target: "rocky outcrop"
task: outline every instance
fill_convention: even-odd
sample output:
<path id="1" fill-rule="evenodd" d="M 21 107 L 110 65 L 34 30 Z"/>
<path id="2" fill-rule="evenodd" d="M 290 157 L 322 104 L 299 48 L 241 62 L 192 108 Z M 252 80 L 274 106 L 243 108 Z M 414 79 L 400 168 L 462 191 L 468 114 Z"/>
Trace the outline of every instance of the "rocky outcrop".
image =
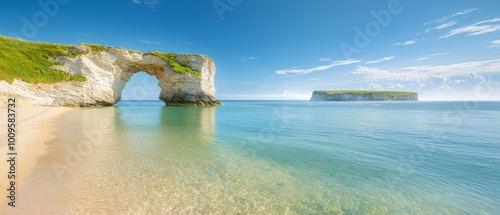
<path id="1" fill-rule="evenodd" d="M 322 90 L 317 90 L 319 91 L 314 91 L 310 100 L 311 101 L 385 101 L 390 100 L 399 101 L 418 100 L 418 94 L 414 92 L 392 91 L 374 91 L 352 90 L 340 90 L 336 91 Z"/>
<path id="2" fill-rule="evenodd" d="M 51 84 L 33 84 L 18 80 L 12 82 L 0 81 L 0 106 L 5 106 L 8 97 L 16 98 L 18 105 L 25 106 L 39 105 L 48 106 L 107 106 L 112 105 L 120 101 L 121 92 L 133 74 L 142 71 L 157 78 L 161 89 L 159 99 L 163 100 L 167 105 L 186 106 L 216 106 L 221 104 L 215 95 L 214 78 L 216 71 L 214 62 L 206 56 L 190 54 L 179 54 L 174 56 L 177 63 L 183 66 L 187 66 L 200 73 L 196 75 L 175 71 L 173 65 L 163 58 L 154 54 L 134 52 L 120 48 L 110 48 L 104 51 L 96 51 L 87 45 L 74 46 L 72 52 L 81 53 L 73 57 L 61 56 L 54 60 L 59 64 L 51 67 L 73 74 L 84 76 L 87 80 L 80 82 L 76 81 L 62 82 Z"/>

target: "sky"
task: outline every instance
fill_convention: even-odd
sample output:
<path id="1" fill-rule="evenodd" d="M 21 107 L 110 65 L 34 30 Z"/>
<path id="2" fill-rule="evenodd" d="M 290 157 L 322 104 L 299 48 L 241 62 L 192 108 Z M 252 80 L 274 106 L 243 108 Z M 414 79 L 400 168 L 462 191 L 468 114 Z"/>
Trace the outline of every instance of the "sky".
<path id="1" fill-rule="evenodd" d="M 27 40 L 68 44 L 92 43 L 119 47 L 146 52 L 153 51 L 206 54 L 214 60 L 217 68 L 215 83 L 217 98 L 224 100 L 238 99 L 245 100 L 308 100 L 314 90 L 340 89 L 393 90 L 416 91 L 422 100 L 500 100 L 500 9 L 500 0 L 443 0 L 439 1 L 423 0 L 376 0 L 368 1 L 354 0 L 276 1 L 260 0 L 91 0 L 21 0 L 3 2 L 0 11 L 0 34 Z M 157 99 L 159 94 L 156 79 L 142 72 L 133 76 L 123 91 L 122 99 Z"/>

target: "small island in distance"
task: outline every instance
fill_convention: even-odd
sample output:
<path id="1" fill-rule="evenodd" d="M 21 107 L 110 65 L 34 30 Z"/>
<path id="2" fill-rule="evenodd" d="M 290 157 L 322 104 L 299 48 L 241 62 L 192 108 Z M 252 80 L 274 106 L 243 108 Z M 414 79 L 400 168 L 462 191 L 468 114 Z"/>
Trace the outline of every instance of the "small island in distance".
<path id="1" fill-rule="evenodd" d="M 396 91 L 384 91 L 362 90 L 317 90 L 313 92 L 310 101 L 418 101 L 418 95 L 416 92 Z"/>

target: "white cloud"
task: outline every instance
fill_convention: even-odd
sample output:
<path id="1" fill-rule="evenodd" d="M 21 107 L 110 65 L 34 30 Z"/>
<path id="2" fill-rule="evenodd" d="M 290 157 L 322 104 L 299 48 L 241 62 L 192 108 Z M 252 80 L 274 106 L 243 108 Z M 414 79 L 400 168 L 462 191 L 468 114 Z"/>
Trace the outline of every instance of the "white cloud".
<path id="1" fill-rule="evenodd" d="M 329 69 L 333 67 L 352 64 L 360 62 L 359 60 L 349 59 L 347 60 L 343 60 L 335 61 L 329 65 L 325 65 L 316 67 L 309 69 L 293 69 L 279 70 L 275 71 L 276 74 L 281 75 L 302 75 L 317 71 L 321 71 Z"/>
<path id="2" fill-rule="evenodd" d="M 144 4 L 151 6 L 155 6 L 159 4 L 160 3 L 159 0 L 144 0 Z"/>
<path id="3" fill-rule="evenodd" d="M 133 0 L 131 1 L 135 4 L 142 4 L 142 3 L 151 8 L 153 8 L 160 4 L 160 1 L 158 0 Z"/>
<path id="4" fill-rule="evenodd" d="M 379 83 L 385 81 L 389 89 L 397 89 L 414 90 L 419 92 L 419 97 L 424 100 L 428 99 L 469 100 L 496 100 L 500 99 L 500 83 L 497 78 L 500 73 L 500 58 L 492 60 L 469 62 L 445 65 L 431 66 L 418 66 L 387 70 L 387 69 L 365 67 L 361 66 L 352 73 L 361 75 L 369 81 Z M 372 85 L 372 88 L 376 89 L 377 85 Z"/>
<path id="5" fill-rule="evenodd" d="M 429 22 L 423 24 L 426 25 L 434 23 L 441 23 L 449 19 L 459 16 L 468 14 L 474 11 L 478 10 L 478 8 L 471 8 L 473 9 L 468 9 L 452 14 L 448 16 L 443 17 Z"/>
<path id="6" fill-rule="evenodd" d="M 308 80 L 314 81 L 318 80 L 322 80 L 324 78 L 311 78 Z"/>
<path id="7" fill-rule="evenodd" d="M 414 59 L 414 61 L 421 61 L 426 60 L 432 58 L 430 57 L 426 56 L 428 57 L 423 57 Z"/>
<path id="8" fill-rule="evenodd" d="M 162 44 L 158 41 L 154 40 L 147 40 L 141 39 L 140 42 L 143 43 L 151 45 L 160 45 Z"/>
<path id="9" fill-rule="evenodd" d="M 414 61 L 421 61 L 425 60 L 430 59 L 436 56 L 447 55 L 450 53 L 435 53 L 437 54 L 433 54 L 423 57 L 414 59 Z"/>
<path id="10" fill-rule="evenodd" d="M 255 60 L 259 57 L 241 57 L 242 62 L 243 61 Z"/>
<path id="11" fill-rule="evenodd" d="M 430 89 L 420 91 L 418 96 L 424 100 L 466 100 L 470 101 L 483 100 L 500 100 L 500 82 L 493 80 L 491 75 L 480 75 L 470 74 L 472 75 L 463 76 L 451 79 L 444 82 L 443 84 Z"/>
<path id="12" fill-rule="evenodd" d="M 374 64 L 382 62 L 391 60 L 395 58 L 395 56 L 390 56 L 388 57 L 382 58 L 377 60 L 367 61 L 365 61 L 365 64 Z"/>
<path id="13" fill-rule="evenodd" d="M 445 23 L 437 26 L 432 29 L 440 30 L 445 28 L 450 27 L 457 24 L 457 21 L 452 21 Z"/>
<path id="14" fill-rule="evenodd" d="M 320 58 L 320 61 L 331 61 L 331 59 L 327 58 Z"/>
<path id="15" fill-rule="evenodd" d="M 405 46 L 413 44 L 417 43 L 416 42 L 415 40 L 407 40 L 409 41 L 401 42 L 399 42 L 392 45 L 396 46 Z"/>
<path id="16" fill-rule="evenodd" d="M 494 23 L 500 21 L 500 17 L 496 17 L 498 18 L 495 18 L 488 20 L 481 21 L 474 24 L 475 25 L 479 25 L 487 23 Z"/>
<path id="17" fill-rule="evenodd" d="M 390 89 L 405 89 L 406 87 L 405 85 L 396 83 L 397 84 L 392 83 L 390 83 L 388 84 Z"/>
<path id="18" fill-rule="evenodd" d="M 391 70 L 386 70 L 377 68 L 360 66 L 352 73 L 361 75 L 369 81 L 386 80 L 415 81 L 427 80 L 431 78 L 439 78 L 445 80 L 451 77 L 463 75 L 493 73 L 500 73 L 500 59 L 493 59 L 495 60 L 477 61 L 445 65 L 431 66 L 423 65 L 425 66 L 414 66 Z"/>
<path id="19" fill-rule="evenodd" d="M 380 85 L 374 83 L 370 83 L 368 87 L 369 89 L 374 90 L 384 90 L 384 88 Z"/>
<path id="20" fill-rule="evenodd" d="M 459 22 L 455 21 L 452 21 L 442 24 L 439 25 L 431 28 L 427 28 L 424 32 L 421 32 L 417 33 L 417 35 L 429 33 L 430 31 L 437 30 L 442 30 L 442 29 L 450 27 L 455 25 Z"/>
<path id="21" fill-rule="evenodd" d="M 493 45 L 488 46 L 491 48 L 495 47 L 499 47 L 500 45 L 500 40 L 496 40 L 489 42 Z"/>
<path id="22" fill-rule="evenodd" d="M 465 26 L 451 30 L 446 34 L 439 37 L 438 39 L 442 39 L 461 34 L 466 34 L 467 36 L 471 36 L 484 34 L 500 30 L 500 24 L 488 24 L 491 23 L 496 23 L 500 21 L 500 17 L 498 17 L 493 19 L 481 21 L 474 24 Z"/>

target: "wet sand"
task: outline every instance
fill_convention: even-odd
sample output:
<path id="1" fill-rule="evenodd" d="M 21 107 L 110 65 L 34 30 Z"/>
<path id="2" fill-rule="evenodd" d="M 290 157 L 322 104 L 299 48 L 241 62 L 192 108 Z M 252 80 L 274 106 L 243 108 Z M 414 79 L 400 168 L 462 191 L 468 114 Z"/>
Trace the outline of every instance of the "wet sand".
<path id="1" fill-rule="evenodd" d="M 7 125 L 6 127 L 7 118 L 6 109 L 0 113 L 0 122 L 3 127 L 0 127 L 0 140 L 2 143 L 0 146 L 0 165 L 1 173 L 0 177 L 5 180 L 0 180 L 1 198 L 0 214 L 18 214 L 35 213 L 43 214 L 43 211 L 34 211 L 39 207 L 32 207 L 35 203 L 30 201 L 31 197 L 35 196 L 39 193 L 47 196 L 47 192 L 38 192 L 43 190 L 47 191 L 47 187 L 43 187 L 47 184 L 43 184 L 31 183 L 43 179 L 30 179 L 30 177 L 37 169 L 39 157 L 47 153 L 47 147 L 46 143 L 55 137 L 54 133 L 57 129 L 56 125 L 58 120 L 62 115 L 71 111 L 75 111 L 76 109 L 60 107 L 34 107 L 32 108 L 16 108 L 16 149 L 17 153 L 16 162 L 16 174 L 15 178 L 16 188 L 16 193 L 15 208 L 8 205 L 9 199 L 7 199 L 8 193 L 7 188 L 8 184 L 7 177 L 9 165 L 7 161 L 9 158 L 7 154 L 8 150 L 7 141 Z M 37 201 L 37 205 L 42 206 Z"/>

